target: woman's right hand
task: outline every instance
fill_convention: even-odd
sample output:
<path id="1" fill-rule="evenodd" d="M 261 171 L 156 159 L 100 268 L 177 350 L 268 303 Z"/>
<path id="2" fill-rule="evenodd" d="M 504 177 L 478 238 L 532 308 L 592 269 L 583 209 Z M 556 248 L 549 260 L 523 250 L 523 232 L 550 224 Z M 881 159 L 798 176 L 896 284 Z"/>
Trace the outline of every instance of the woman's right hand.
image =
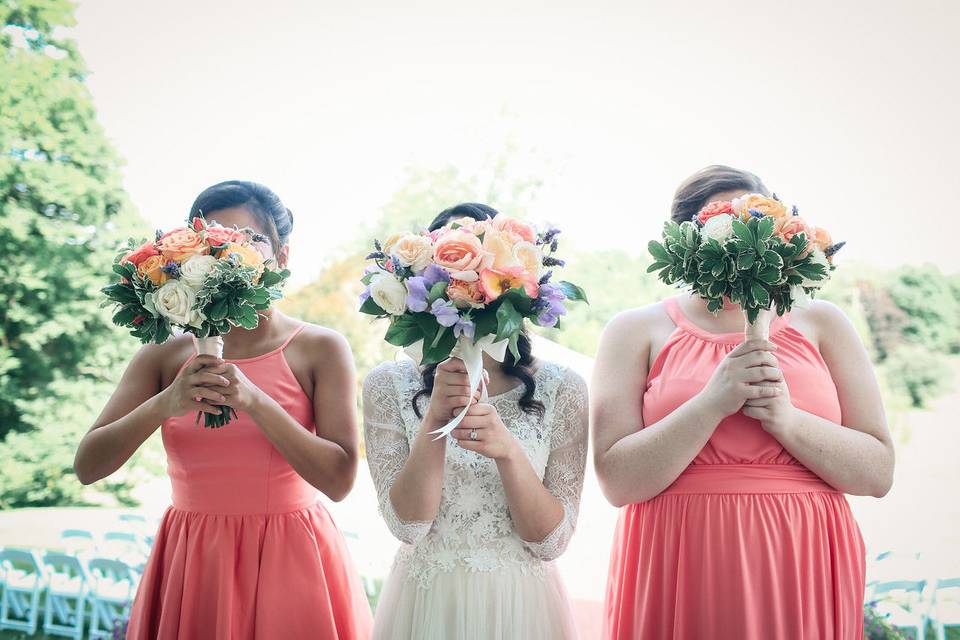
<path id="1" fill-rule="evenodd" d="M 779 395 L 780 391 L 777 386 L 764 386 L 764 382 L 779 383 L 784 379 L 773 352 L 778 347 L 768 340 L 750 340 L 739 345 L 725 357 L 717 367 L 707 384 L 699 394 L 708 406 L 716 410 L 722 419 L 739 411 L 747 400 L 772 397 Z"/>
<path id="2" fill-rule="evenodd" d="M 479 388 L 471 398 L 469 379 L 465 365 L 459 358 L 450 358 L 436 366 L 433 389 L 431 393 L 427 416 L 432 425 L 439 426 L 446 424 L 465 407 L 479 401 L 481 391 Z"/>
<path id="3" fill-rule="evenodd" d="M 163 392 L 165 414 L 169 417 L 178 417 L 192 411 L 201 411 L 215 415 L 221 414 L 221 410 L 215 405 L 224 403 L 226 399 L 222 392 L 229 386 L 229 380 L 219 373 L 224 362 L 222 359 L 209 355 L 198 355 Z"/>

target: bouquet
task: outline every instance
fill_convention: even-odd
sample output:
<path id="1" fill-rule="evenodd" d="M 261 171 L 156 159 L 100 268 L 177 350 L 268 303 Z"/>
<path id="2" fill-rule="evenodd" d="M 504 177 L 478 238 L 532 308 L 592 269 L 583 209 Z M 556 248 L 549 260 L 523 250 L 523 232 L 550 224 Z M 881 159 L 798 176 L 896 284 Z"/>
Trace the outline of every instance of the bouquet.
<path id="1" fill-rule="evenodd" d="M 200 216 L 186 226 L 164 233 L 157 231 L 154 241 L 136 242 L 131 239 L 114 260 L 113 270 L 120 280 L 102 289 L 106 297 L 105 306 L 116 305 L 113 323 L 126 328 L 143 343 L 163 343 L 176 329 L 196 335 L 199 353 L 223 357 L 223 336 L 236 326 L 251 330 L 259 325 L 259 312 L 269 308 L 272 301 L 281 297 L 281 285 L 289 275 L 288 270 L 275 271 L 254 244 L 267 240 L 252 229 L 227 228 L 217 224 L 209 224 Z M 205 427 L 219 427 L 231 420 L 233 410 L 223 406 L 219 415 L 205 414 Z"/>
<path id="2" fill-rule="evenodd" d="M 553 268 L 564 266 L 564 261 L 556 257 L 559 229 L 537 232 L 531 225 L 500 215 L 480 222 L 468 217 L 454 220 L 438 230 L 394 236 L 384 243 L 374 242 L 375 250 L 366 257 L 374 263 L 364 273 L 361 312 L 391 321 L 384 337 L 388 343 L 402 347 L 420 364 L 438 363 L 452 356 L 464 360 L 473 393 L 482 385 L 482 357 L 484 352 L 502 363 L 508 350 L 519 360 L 517 343 L 525 318 L 542 327 L 556 327 L 566 311 L 566 301 L 587 301 L 583 289 L 567 281 L 553 282 Z M 438 439 L 453 430 L 466 414 L 466 409 L 436 432 Z"/>
<path id="3" fill-rule="evenodd" d="M 789 210 L 777 197 L 749 194 L 733 200 L 711 202 L 689 221 L 678 224 L 671 221 L 664 226 L 662 240 L 649 242 L 649 250 L 654 259 L 647 272 L 655 272 L 665 284 L 686 286 L 706 301 L 710 313 L 718 313 L 727 299 L 740 306 L 746 317 L 746 339 L 768 338 L 773 313 L 783 315 L 795 305 L 802 306 L 825 284 L 834 269 L 833 257 L 845 243 L 834 243 L 828 231 L 805 222 L 795 206 Z"/>

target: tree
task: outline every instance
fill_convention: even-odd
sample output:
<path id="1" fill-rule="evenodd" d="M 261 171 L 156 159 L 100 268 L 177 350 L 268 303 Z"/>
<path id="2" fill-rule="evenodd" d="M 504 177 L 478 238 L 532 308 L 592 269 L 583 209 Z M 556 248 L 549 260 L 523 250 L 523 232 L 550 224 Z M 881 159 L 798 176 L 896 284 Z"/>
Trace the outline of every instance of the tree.
<path id="1" fill-rule="evenodd" d="M 100 309 L 99 288 L 105 284 L 113 254 L 122 237 L 144 234 L 143 223 L 134 213 L 121 184 L 120 161 L 95 118 L 92 99 L 84 83 L 86 70 L 74 42 L 63 34 L 74 23 L 73 4 L 65 0 L 10 0 L 0 3 L 0 78 L 0 213 L 0 349 L 0 439 L 13 433 L 55 429 L 72 433 L 75 439 L 46 441 L 44 445 L 73 448 L 79 438 L 78 429 L 88 425 L 95 407 L 79 416 L 75 408 L 88 406 L 93 398 L 101 401 L 118 363 L 132 352 L 133 341 L 119 339 L 106 311 Z M 53 474 L 29 474 L 35 483 L 59 482 L 65 472 L 61 469 Z M 35 504 L 28 496 L 21 502 L 0 494 L 0 505 Z"/>

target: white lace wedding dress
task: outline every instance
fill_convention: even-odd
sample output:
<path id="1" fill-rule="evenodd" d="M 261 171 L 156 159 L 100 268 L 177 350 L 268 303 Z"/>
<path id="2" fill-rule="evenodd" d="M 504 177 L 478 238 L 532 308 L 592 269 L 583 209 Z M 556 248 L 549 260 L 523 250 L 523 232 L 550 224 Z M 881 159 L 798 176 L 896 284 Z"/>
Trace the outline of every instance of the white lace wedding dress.
<path id="1" fill-rule="evenodd" d="M 419 371 L 412 362 L 383 363 L 369 374 L 364 384 L 364 418 L 367 459 L 378 494 L 381 513 L 393 534 L 404 543 L 395 557 L 393 569 L 382 590 L 375 619 L 374 639 L 431 640 L 559 640 L 576 637 L 565 590 L 552 562 L 565 550 L 575 526 L 584 474 L 587 446 L 587 395 L 585 381 L 573 371 L 546 362 L 535 372 L 536 397 L 547 408 L 543 419 L 523 412 L 518 403 L 523 385 L 489 399 L 510 431 L 516 436 L 545 486 L 562 503 L 565 515 L 555 530 L 539 542 L 524 542 L 515 531 L 495 461 L 459 447 L 451 437 L 447 442 L 442 495 L 437 516 L 432 522 L 403 522 L 396 516 L 388 492 L 406 460 L 421 423 L 412 409 L 412 399 L 421 386 Z M 421 407 L 424 412 L 429 401 L 421 397 Z"/>

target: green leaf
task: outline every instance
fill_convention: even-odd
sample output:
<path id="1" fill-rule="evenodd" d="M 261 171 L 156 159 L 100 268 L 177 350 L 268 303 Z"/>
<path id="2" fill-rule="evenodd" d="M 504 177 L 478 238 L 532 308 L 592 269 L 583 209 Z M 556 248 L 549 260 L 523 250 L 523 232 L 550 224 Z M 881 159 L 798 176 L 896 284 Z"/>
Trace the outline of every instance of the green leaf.
<path id="1" fill-rule="evenodd" d="M 774 219 L 770 217 L 763 217 L 757 225 L 757 239 L 762 242 L 767 240 L 772 236 L 775 225 Z"/>
<path id="2" fill-rule="evenodd" d="M 577 285 L 567 281 L 561 281 L 557 284 L 568 300 L 575 301 L 582 301 L 589 304 L 585 291 Z"/>
<path id="3" fill-rule="evenodd" d="M 439 281 L 433 285 L 428 293 L 427 301 L 430 305 L 436 300 L 441 298 L 445 293 L 448 286 L 448 283 L 444 281 Z"/>
<path id="4" fill-rule="evenodd" d="M 377 316 L 382 316 L 387 315 L 386 311 L 381 308 L 374 300 L 372 295 L 364 300 L 359 310 L 362 313 Z"/>
<path id="5" fill-rule="evenodd" d="M 401 347 L 409 346 L 418 340 L 426 337 L 416 321 L 411 315 L 394 316 L 384 338 L 389 343 Z"/>
<path id="6" fill-rule="evenodd" d="M 768 291 L 758 281 L 751 284 L 751 293 L 759 308 L 767 308 L 770 303 L 770 299 Z"/>
<path id="7" fill-rule="evenodd" d="M 671 262 L 671 256 L 661 243 L 651 240 L 648 244 L 648 250 L 653 257 L 657 260 L 667 262 Z"/>
<path id="8" fill-rule="evenodd" d="M 739 220 L 735 219 L 732 221 L 733 231 L 736 237 L 743 241 L 752 245 L 754 241 L 754 236 L 749 227 Z"/>
<path id="9" fill-rule="evenodd" d="M 496 312 L 497 322 L 497 327 L 496 340 L 502 340 L 508 338 L 513 335 L 519 333 L 522 329 L 522 324 L 523 318 L 513 305 L 509 300 L 503 300 Z"/>
<path id="10" fill-rule="evenodd" d="M 212 304 L 206 313 L 206 315 L 210 320 L 219 321 L 226 318 L 229 309 L 229 305 L 226 299 L 221 298 Z"/>
<path id="11" fill-rule="evenodd" d="M 740 254 L 737 258 L 737 268 L 740 270 L 748 270 L 752 268 L 756 261 L 756 253 L 752 251 L 748 251 Z"/>
<path id="12" fill-rule="evenodd" d="M 420 364 L 424 366 L 441 362 L 448 358 L 456 343 L 456 339 L 451 331 L 446 331 L 439 335 L 441 336 L 435 345 L 432 340 L 430 344 L 424 343 L 423 356 Z"/>

